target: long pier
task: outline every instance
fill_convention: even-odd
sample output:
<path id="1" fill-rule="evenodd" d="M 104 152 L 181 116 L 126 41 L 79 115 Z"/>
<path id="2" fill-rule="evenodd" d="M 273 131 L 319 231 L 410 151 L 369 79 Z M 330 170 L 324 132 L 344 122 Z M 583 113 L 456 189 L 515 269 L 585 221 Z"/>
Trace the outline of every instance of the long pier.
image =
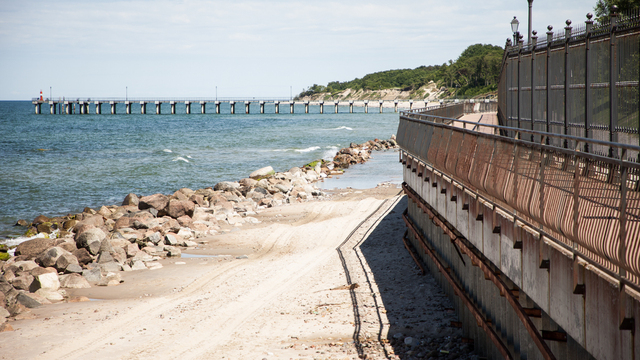
<path id="1" fill-rule="evenodd" d="M 139 105 L 139 114 L 162 114 L 163 104 L 170 104 L 170 114 L 182 113 L 179 108 L 183 108 L 186 114 L 198 113 L 205 114 L 207 110 L 207 105 L 212 104 L 215 108 L 215 114 L 221 114 L 222 104 L 232 114 L 241 113 L 250 114 L 254 106 L 259 105 L 259 114 L 265 114 L 265 105 L 273 105 L 275 114 L 281 114 L 281 105 L 288 108 L 288 113 L 294 114 L 296 105 L 304 105 L 304 112 L 309 113 L 310 106 L 319 106 L 320 115 L 325 113 L 325 105 L 330 108 L 326 110 L 338 113 L 340 107 L 349 107 L 349 113 L 354 113 L 353 107 L 364 107 L 364 113 L 369 113 L 369 105 L 377 106 L 379 113 L 383 113 L 383 108 L 391 108 L 387 104 L 393 104 L 394 112 L 398 112 L 399 104 L 408 105 L 410 110 L 415 107 L 427 107 L 430 103 L 426 100 L 384 100 L 380 99 L 374 100 L 343 100 L 297 101 L 286 98 L 215 99 L 205 98 L 95 98 L 58 99 L 32 98 L 36 114 L 43 114 L 43 108 L 49 107 L 49 114 L 103 114 L 103 105 L 108 105 L 108 114 L 117 114 L 118 104 L 124 104 L 126 114 L 136 113 Z M 475 100 L 477 102 L 489 102 L 489 100 Z M 458 102 L 462 100 L 446 100 L 447 101 Z M 469 102 L 475 102 L 472 100 L 465 100 Z M 441 99 L 440 104 L 445 102 Z M 286 113 L 284 109 L 282 113 Z"/>

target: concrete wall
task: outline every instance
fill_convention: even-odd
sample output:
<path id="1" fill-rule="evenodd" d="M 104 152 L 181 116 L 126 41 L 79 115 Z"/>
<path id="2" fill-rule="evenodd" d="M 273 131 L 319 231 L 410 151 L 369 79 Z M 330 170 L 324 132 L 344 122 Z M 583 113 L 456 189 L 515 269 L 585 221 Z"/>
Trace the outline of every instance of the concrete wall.
<path id="1" fill-rule="evenodd" d="M 512 216 L 493 209 L 492 204 L 479 202 L 473 194 L 458 187 L 416 160 L 410 160 L 404 168 L 404 182 L 450 224 L 465 237 L 469 244 L 480 252 L 484 259 L 519 296 L 518 301 L 523 308 L 540 309 L 541 317 L 530 317 L 538 331 L 566 333 L 566 341 L 545 341 L 556 359 L 600 359 L 605 360 L 636 359 L 640 353 L 640 342 L 634 337 L 635 330 L 619 330 L 621 306 L 621 294 L 615 281 L 590 266 L 573 261 L 572 256 L 546 238 L 541 240 L 535 230 L 524 227 L 522 223 L 514 223 Z M 416 203 L 409 201 L 408 214 L 445 265 L 450 267 L 452 275 L 486 317 L 515 359 L 543 359 L 542 355 L 514 309 L 491 281 L 486 281 L 483 273 L 466 254 L 459 255 L 450 238 L 423 213 Z M 502 357 L 460 298 L 456 297 L 451 286 L 438 271 L 434 263 L 424 252 L 417 238 L 410 233 L 409 238 L 433 274 L 456 304 L 456 310 L 462 322 L 466 336 L 473 339 L 477 353 L 490 359 Z M 623 303 L 625 316 L 639 319 L 640 303 L 635 294 L 627 290 Z M 585 292 L 574 294 L 576 285 L 584 285 Z M 548 260 L 549 268 L 541 268 L 542 260 Z"/>

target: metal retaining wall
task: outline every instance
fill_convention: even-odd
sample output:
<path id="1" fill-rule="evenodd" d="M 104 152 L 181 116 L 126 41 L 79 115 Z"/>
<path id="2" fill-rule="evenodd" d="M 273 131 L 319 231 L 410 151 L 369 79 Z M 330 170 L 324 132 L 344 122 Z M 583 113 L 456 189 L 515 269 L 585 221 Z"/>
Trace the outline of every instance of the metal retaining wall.
<path id="1" fill-rule="evenodd" d="M 639 165 L 619 159 L 605 159 L 547 145 L 544 139 L 555 135 L 529 132 L 542 140 L 538 143 L 497 135 L 518 129 L 487 126 L 493 131 L 484 133 L 463 129 L 456 119 L 446 119 L 424 111 L 402 113 L 398 134 L 404 168 L 405 191 L 411 199 L 405 218 L 409 229 L 407 237 L 454 301 L 468 337 L 473 338 L 478 353 L 489 358 L 538 359 L 636 359 L 640 353 L 640 341 L 635 337 L 640 311 L 638 284 L 640 205 L 638 198 Z M 618 144 L 601 144 L 622 151 L 639 150 Z M 590 140 L 572 138 L 578 144 Z"/>

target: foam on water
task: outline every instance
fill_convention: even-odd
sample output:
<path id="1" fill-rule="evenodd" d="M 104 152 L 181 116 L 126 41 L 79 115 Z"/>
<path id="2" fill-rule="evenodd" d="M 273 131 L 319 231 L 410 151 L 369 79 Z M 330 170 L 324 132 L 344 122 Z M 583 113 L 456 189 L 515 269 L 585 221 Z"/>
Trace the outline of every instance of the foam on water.
<path id="1" fill-rule="evenodd" d="M 317 150 L 321 149 L 320 148 L 319 146 L 312 146 L 314 147 L 310 147 L 303 149 L 297 149 L 294 151 L 302 153 L 309 152 Z"/>
<path id="2" fill-rule="evenodd" d="M 337 146 L 328 146 L 324 149 L 326 149 L 323 153 L 322 158 L 323 160 L 332 161 L 339 149 Z"/>
<path id="3" fill-rule="evenodd" d="M 327 130 L 344 130 L 353 131 L 353 128 L 345 126 L 341 126 L 336 128 L 330 129 Z"/>

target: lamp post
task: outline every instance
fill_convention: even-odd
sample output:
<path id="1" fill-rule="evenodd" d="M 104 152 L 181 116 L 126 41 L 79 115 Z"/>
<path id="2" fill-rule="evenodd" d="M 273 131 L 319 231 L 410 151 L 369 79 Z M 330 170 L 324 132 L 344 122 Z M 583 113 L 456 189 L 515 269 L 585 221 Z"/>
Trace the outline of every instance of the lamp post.
<path id="1" fill-rule="evenodd" d="M 513 33 L 514 41 L 513 40 L 514 45 L 517 45 L 518 43 L 519 34 L 518 32 L 519 22 L 516 17 L 515 15 L 513 19 L 511 22 L 511 28 Z"/>
<path id="2" fill-rule="evenodd" d="M 532 6 L 533 0 L 527 0 L 528 2 L 528 44 L 532 43 L 531 42 L 532 30 Z"/>

